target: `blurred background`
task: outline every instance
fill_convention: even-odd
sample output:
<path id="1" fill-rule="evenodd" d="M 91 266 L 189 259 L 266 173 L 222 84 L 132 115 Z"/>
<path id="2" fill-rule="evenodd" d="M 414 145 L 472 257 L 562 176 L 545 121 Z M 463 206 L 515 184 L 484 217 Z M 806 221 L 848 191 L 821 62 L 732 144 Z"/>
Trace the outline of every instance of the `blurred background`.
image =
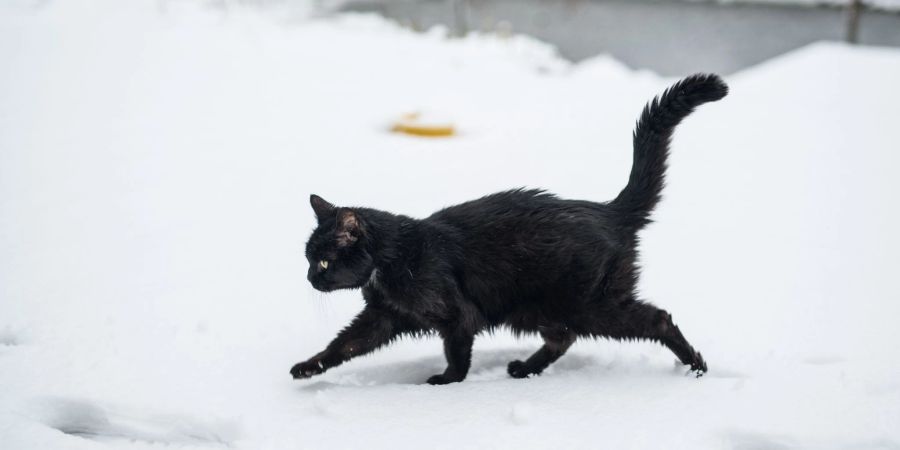
<path id="1" fill-rule="evenodd" d="M 524 33 L 555 45 L 562 56 L 575 62 L 606 52 L 632 67 L 672 76 L 701 71 L 709 71 L 728 74 L 813 42 L 823 40 L 900 47 L 900 3 L 895 0 L 860 1 L 856 0 L 727 0 L 721 1 L 699 0 L 388 0 L 382 1 L 347 0 L 331 10 L 376 12 L 414 29 L 426 29 L 437 24 L 448 25 L 454 34 L 463 35 L 468 32 Z"/>

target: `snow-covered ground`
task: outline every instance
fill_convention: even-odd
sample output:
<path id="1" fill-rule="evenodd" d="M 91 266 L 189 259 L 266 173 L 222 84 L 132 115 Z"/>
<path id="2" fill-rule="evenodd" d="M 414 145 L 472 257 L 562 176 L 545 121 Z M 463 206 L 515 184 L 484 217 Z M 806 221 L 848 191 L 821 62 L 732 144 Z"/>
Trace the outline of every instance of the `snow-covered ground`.
<path id="1" fill-rule="evenodd" d="M 601 57 L 573 66 L 555 57 L 551 48 L 525 38 L 447 40 L 438 32 L 414 35 L 374 17 L 290 20 L 240 8 L 208 10 L 187 3 L 98 3 L 70 1 L 35 9 L 11 2 L 0 11 L 0 449 L 236 448 L 240 449 L 411 448 L 900 448 L 900 284 L 900 207 L 897 168 L 900 164 L 900 50 L 817 44 L 730 77 L 732 95 L 691 115 L 675 135 L 667 197 L 644 235 L 642 292 L 670 312 L 711 367 L 701 380 L 685 375 L 668 350 L 647 343 L 580 342 L 542 377 L 510 380 L 505 364 L 536 349 L 539 341 L 500 334 L 477 340 L 472 373 L 464 383 L 438 387 L 422 384 L 445 367 L 438 340 L 407 340 L 307 381 L 292 381 L 287 369 L 321 349 L 363 305 L 358 293 L 317 294 L 307 285 L 302 248 L 315 222 L 306 200 L 313 191 L 336 203 L 372 206 L 416 216 L 494 191 L 524 185 L 549 189 L 565 197 L 608 200 L 624 185 L 630 165 L 630 128 L 644 102 L 672 82 Z M 454 118 L 463 134 L 453 139 L 431 140 L 389 134 L 390 120 L 420 107 Z"/>

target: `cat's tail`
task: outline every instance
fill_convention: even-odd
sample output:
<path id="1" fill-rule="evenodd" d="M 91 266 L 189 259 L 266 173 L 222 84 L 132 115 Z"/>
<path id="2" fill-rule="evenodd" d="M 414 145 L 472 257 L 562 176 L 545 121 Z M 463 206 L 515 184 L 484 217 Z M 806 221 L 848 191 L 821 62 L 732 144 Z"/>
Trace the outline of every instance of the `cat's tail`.
<path id="1" fill-rule="evenodd" d="M 609 205 L 621 213 L 627 227 L 638 229 L 649 223 L 649 215 L 659 201 L 664 183 L 670 139 L 676 126 L 698 106 L 705 103 L 719 100 L 727 95 L 728 87 L 719 76 L 712 74 L 695 74 L 679 81 L 670 87 L 660 96 L 655 98 L 646 105 L 636 125 L 633 135 L 633 165 L 627 185 Z"/>

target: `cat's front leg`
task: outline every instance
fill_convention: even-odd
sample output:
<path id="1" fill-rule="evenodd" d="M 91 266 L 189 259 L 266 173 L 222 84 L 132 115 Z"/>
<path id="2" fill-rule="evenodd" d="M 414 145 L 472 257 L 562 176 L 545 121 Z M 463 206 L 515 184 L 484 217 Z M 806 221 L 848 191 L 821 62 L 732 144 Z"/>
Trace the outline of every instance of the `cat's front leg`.
<path id="1" fill-rule="evenodd" d="M 294 379 L 308 378 L 320 374 L 349 360 L 354 357 L 368 353 L 388 343 L 401 333 L 415 331 L 414 327 L 395 317 L 373 306 L 367 306 L 324 350 L 306 361 L 298 363 L 291 368 L 290 372 Z"/>
<path id="2" fill-rule="evenodd" d="M 442 333 L 444 344 L 444 351 L 448 365 L 444 373 L 432 376 L 426 382 L 432 385 L 440 385 L 463 381 L 466 377 L 471 364 L 471 353 L 474 340 L 474 333 L 466 330 L 455 330 L 448 333 Z"/>

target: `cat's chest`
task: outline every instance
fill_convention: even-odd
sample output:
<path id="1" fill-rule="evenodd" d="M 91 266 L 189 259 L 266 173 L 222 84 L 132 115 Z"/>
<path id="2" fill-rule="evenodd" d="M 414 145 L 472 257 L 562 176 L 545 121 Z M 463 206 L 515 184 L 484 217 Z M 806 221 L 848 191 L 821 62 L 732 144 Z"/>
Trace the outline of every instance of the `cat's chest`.
<path id="1" fill-rule="evenodd" d="M 374 282 L 367 286 L 366 298 L 369 302 L 378 304 L 387 308 L 401 312 L 418 315 L 417 302 L 414 301 L 415 294 L 414 290 L 407 286 Z"/>
<path id="2" fill-rule="evenodd" d="M 441 299 L 435 298 L 436 296 L 414 284 L 409 283 L 385 282 L 376 271 L 364 289 L 363 293 L 367 302 L 376 304 L 407 316 L 413 317 L 424 322 L 430 322 L 442 319 L 444 315 L 442 311 L 446 309 Z"/>

